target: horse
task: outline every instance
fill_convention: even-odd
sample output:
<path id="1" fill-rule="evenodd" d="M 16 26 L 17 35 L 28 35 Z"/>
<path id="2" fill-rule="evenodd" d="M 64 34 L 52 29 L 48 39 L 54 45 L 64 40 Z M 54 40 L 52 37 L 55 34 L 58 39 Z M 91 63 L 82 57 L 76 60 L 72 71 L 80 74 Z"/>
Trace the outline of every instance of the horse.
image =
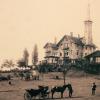
<path id="1" fill-rule="evenodd" d="M 53 96 L 55 92 L 60 92 L 61 94 L 61 98 L 63 98 L 63 94 L 65 90 L 68 86 L 69 85 L 64 85 L 62 86 L 56 86 L 51 89 L 52 98 L 53 100 Z"/>

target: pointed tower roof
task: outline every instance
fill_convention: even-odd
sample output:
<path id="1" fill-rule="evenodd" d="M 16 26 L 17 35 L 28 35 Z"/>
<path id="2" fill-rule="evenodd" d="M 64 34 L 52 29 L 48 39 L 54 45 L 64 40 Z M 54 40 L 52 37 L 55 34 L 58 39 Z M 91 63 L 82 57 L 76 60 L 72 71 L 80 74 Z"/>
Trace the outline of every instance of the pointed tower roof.
<path id="1" fill-rule="evenodd" d="M 87 10 L 86 19 L 85 21 L 89 21 L 92 22 L 91 17 L 91 7 L 90 0 L 88 0 L 87 6 Z"/>
<path id="2" fill-rule="evenodd" d="M 90 4 L 89 0 L 88 1 L 87 12 L 87 20 L 91 20 L 90 13 Z"/>

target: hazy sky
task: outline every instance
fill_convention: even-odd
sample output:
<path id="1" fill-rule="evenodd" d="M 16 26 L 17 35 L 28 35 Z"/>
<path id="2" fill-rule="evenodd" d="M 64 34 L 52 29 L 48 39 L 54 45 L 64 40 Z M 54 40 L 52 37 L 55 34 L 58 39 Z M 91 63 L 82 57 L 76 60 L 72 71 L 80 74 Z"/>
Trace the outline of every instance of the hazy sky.
<path id="1" fill-rule="evenodd" d="M 41 60 L 44 56 L 44 52 L 43 47 L 47 42 L 54 42 L 54 38 L 57 37 L 58 42 L 62 37 L 63 35 L 68 34 L 71 32 L 73 32 L 75 36 L 78 34 L 82 35 L 83 37 L 84 31 L 84 25 L 83 21 L 86 19 L 87 1 L 89 0 L 0 0 L 0 61 L 3 59 L 18 59 L 22 57 L 24 48 L 27 48 L 30 54 L 30 59 L 31 57 L 31 53 L 33 49 L 35 43 L 39 44 L 38 45 L 39 57 Z M 100 46 L 100 15 L 99 11 L 100 7 L 100 0 L 91 0 L 91 18 L 93 21 L 93 36 L 94 44 L 95 42 L 99 48 Z"/>

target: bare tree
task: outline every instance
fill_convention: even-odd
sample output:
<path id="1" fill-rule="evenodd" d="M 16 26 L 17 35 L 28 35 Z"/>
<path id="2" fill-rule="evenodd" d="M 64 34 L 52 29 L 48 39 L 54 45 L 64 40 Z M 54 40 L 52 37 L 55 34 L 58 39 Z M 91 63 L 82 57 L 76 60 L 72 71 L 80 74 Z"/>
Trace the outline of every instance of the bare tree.
<path id="1" fill-rule="evenodd" d="M 64 86 L 66 83 L 66 78 L 67 70 L 65 70 L 62 72 L 63 74 Z"/>
<path id="2" fill-rule="evenodd" d="M 32 61 L 33 65 L 36 65 L 38 62 L 38 51 L 37 44 L 35 44 L 34 49 L 32 53 Z"/>
<path id="3" fill-rule="evenodd" d="M 63 65 L 63 71 L 62 72 L 63 76 L 64 84 L 66 84 L 66 77 L 67 73 L 71 68 L 71 63 L 67 63 L 69 64 Z"/>
<path id="4" fill-rule="evenodd" d="M 23 59 L 25 63 L 25 66 L 28 66 L 28 62 L 29 54 L 27 49 L 25 47 L 23 54 Z"/>

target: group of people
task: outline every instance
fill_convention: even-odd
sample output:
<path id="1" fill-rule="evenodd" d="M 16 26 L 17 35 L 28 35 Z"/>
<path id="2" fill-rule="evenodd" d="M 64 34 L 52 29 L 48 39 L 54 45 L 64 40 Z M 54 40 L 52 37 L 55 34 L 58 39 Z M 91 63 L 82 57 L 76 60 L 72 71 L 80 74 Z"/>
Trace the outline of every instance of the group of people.
<path id="1" fill-rule="evenodd" d="M 71 84 L 68 84 L 69 97 L 71 98 L 72 97 L 73 89 Z M 91 88 L 92 92 L 92 95 L 95 95 L 96 87 L 97 87 L 95 83 L 92 84 L 92 90 Z"/>

